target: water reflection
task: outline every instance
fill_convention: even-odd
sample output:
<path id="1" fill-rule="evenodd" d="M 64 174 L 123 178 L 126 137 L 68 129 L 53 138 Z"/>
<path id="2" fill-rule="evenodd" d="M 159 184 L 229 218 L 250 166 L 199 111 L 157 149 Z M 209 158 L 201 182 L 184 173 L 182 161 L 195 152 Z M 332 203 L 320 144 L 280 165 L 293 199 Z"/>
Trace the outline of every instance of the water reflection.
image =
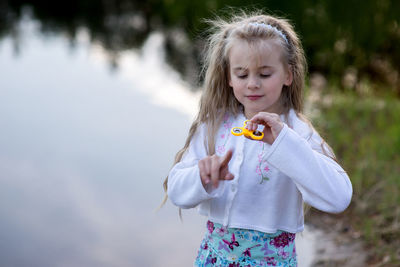
<path id="1" fill-rule="evenodd" d="M 161 183 L 172 162 L 172 156 L 182 144 L 189 125 L 190 110 L 186 107 L 173 109 L 160 105 L 163 89 L 181 92 L 184 86 L 172 72 L 160 73 L 162 66 L 156 68 L 145 47 L 142 54 L 132 52 L 123 57 L 123 68 L 117 72 L 110 72 L 101 47 L 90 44 L 83 30 L 74 49 L 70 48 L 67 37 L 61 35 L 43 36 L 37 33 L 39 23 L 26 20 L 20 25 L 21 47 L 19 56 L 15 57 L 15 46 L 11 37 L 4 38 L 0 44 L 0 71 L 3 75 L 0 81 L 0 123 L 2 131 L 0 142 L 0 212 L 2 219 L 0 223 L 0 265 L 5 266 L 190 266 L 201 238 L 203 218 L 187 215 L 183 226 L 179 222 L 176 209 L 168 205 L 157 214 L 153 212 L 163 198 Z M 176 99 L 165 98 L 162 103 L 171 106 Z M 151 43 L 157 44 L 156 35 Z M 177 238 L 182 243 L 173 244 Z"/>
<path id="2" fill-rule="evenodd" d="M 134 83 L 137 84 L 136 88 L 150 97 L 152 103 L 158 106 L 168 107 L 176 110 L 188 116 L 189 120 L 193 119 L 197 111 L 201 90 L 190 90 L 191 86 L 183 81 L 178 73 L 171 68 L 165 61 L 164 41 L 165 41 L 163 34 L 159 33 L 152 33 L 144 44 L 140 54 L 128 52 L 121 53 L 120 68 L 120 74 Z"/>

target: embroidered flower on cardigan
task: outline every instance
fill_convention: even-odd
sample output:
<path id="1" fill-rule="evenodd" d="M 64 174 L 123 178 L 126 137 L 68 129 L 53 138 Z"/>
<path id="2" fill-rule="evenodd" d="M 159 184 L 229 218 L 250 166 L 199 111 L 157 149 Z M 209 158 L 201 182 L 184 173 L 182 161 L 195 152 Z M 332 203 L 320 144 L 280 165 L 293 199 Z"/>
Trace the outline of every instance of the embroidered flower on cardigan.
<path id="1" fill-rule="evenodd" d="M 259 145 L 262 146 L 261 151 L 258 155 L 258 164 L 256 168 L 256 175 L 257 173 L 260 177 L 260 183 L 261 185 L 264 181 L 268 181 L 269 179 L 269 178 L 266 173 L 270 171 L 270 169 L 268 165 L 266 160 L 264 160 L 264 156 L 265 152 L 264 153 L 265 147 L 265 143 L 261 141 L 259 141 Z"/>
<path id="2" fill-rule="evenodd" d="M 230 117 L 228 113 L 226 113 L 223 118 L 224 128 L 228 130 L 230 130 L 232 127 L 232 122 L 230 121 L 229 120 Z"/>
<path id="3" fill-rule="evenodd" d="M 221 140 L 223 140 L 223 143 L 219 145 L 216 146 L 216 153 L 220 155 L 225 154 L 226 150 L 226 144 L 230 136 L 229 132 L 232 127 L 232 121 L 230 121 L 230 117 L 228 113 L 226 113 L 223 118 L 223 126 L 222 133 L 221 131 L 218 135 Z"/>
<path id="4" fill-rule="evenodd" d="M 226 113 L 223 118 L 222 126 L 223 126 L 217 136 L 219 137 L 218 144 L 216 144 L 216 152 L 218 155 L 222 155 L 226 153 L 226 145 L 230 136 L 230 130 L 232 127 L 233 123 L 231 118 L 228 113 Z M 269 166 L 267 165 L 267 161 L 263 159 L 265 152 L 265 143 L 261 141 L 258 142 L 261 152 L 258 155 L 258 163 L 255 170 L 256 174 L 260 177 L 260 181 L 259 184 L 261 184 L 265 181 L 269 181 L 269 176 L 268 178 L 267 174 L 270 170 Z"/>
<path id="5" fill-rule="evenodd" d="M 224 154 L 225 152 L 225 145 L 220 145 L 222 146 L 217 146 L 217 148 L 216 152 L 219 154 Z"/>

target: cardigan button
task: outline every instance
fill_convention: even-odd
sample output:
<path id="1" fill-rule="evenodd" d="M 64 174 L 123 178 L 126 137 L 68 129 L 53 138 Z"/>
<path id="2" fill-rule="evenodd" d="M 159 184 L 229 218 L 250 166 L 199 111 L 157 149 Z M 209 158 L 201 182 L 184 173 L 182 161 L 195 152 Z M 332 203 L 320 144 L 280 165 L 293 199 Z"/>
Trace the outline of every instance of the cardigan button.
<path id="1" fill-rule="evenodd" d="M 233 183 L 231 186 L 231 191 L 234 192 L 236 191 L 236 187 Z"/>

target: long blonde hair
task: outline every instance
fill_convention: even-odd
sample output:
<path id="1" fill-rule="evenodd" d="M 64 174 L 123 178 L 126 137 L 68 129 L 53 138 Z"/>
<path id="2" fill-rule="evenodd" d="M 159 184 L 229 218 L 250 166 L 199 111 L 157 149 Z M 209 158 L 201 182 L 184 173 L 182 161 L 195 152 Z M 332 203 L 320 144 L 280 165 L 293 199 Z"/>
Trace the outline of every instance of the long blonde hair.
<path id="1" fill-rule="evenodd" d="M 207 44 L 203 67 L 204 79 L 204 90 L 201 98 L 199 111 L 190 128 L 189 133 L 183 148 L 176 153 L 175 160 L 175 164 L 180 161 L 188 148 L 191 140 L 193 136 L 196 132 L 200 124 L 204 123 L 208 126 L 207 139 L 205 142 L 205 146 L 209 155 L 215 154 L 215 136 L 224 114 L 229 113 L 235 115 L 239 114 L 242 110 L 242 105 L 237 101 L 229 84 L 229 52 L 232 45 L 235 40 L 245 40 L 249 43 L 262 40 L 274 40 L 278 41 L 282 48 L 282 59 L 284 64 L 293 75 L 293 81 L 290 86 L 284 86 L 280 98 L 283 109 L 283 114 L 288 115 L 290 109 L 294 109 L 296 113 L 301 114 L 303 107 L 303 93 L 304 83 L 307 66 L 302 45 L 291 24 L 286 19 L 255 13 L 248 15 L 242 10 L 240 15 L 233 16 L 229 21 L 219 18 L 207 21 L 211 26 Z M 164 189 L 167 194 L 168 176 L 164 182 Z M 277 30 L 279 30 L 286 38 L 286 40 L 281 36 Z M 166 195 L 162 204 L 166 202 L 168 196 Z M 263 27 L 260 25 L 269 25 L 273 27 Z"/>

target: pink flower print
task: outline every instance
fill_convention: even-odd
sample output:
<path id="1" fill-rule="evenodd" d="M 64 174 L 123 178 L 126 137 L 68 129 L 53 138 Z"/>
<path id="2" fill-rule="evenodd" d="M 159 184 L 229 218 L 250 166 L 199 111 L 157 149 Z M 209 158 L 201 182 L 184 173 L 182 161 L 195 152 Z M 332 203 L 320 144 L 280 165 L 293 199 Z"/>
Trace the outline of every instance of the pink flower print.
<path id="1" fill-rule="evenodd" d="M 225 134 L 221 134 L 220 136 L 222 140 L 223 139 L 225 138 Z"/>
<path id="2" fill-rule="evenodd" d="M 231 122 L 227 122 L 224 124 L 224 128 L 228 130 L 232 128 L 232 123 Z"/>
<path id="3" fill-rule="evenodd" d="M 246 249 L 242 254 L 245 256 L 251 257 L 251 253 L 250 250 L 256 247 L 262 246 L 259 244 L 254 246 L 253 246 Z"/>
<path id="4" fill-rule="evenodd" d="M 270 244 L 277 248 L 284 247 L 288 245 L 289 245 L 289 243 L 293 242 L 295 238 L 295 234 L 284 232 L 283 233 L 276 237 L 272 240 L 271 239 Z"/>
<path id="5" fill-rule="evenodd" d="M 261 170 L 259 164 L 256 168 L 256 172 L 258 175 L 262 175 Z"/>
<path id="6" fill-rule="evenodd" d="M 228 241 L 224 239 L 222 241 L 226 244 L 228 245 L 231 250 L 234 250 L 234 247 L 233 246 L 239 247 L 239 242 L 237 241 L 236 240 L 234 233 L 232 233 L 231 240 L 231 242 Z"/>
<path id="7" fill-rule="evenodd" d="M 266 256 L 272 254 L 276 253 L 275 252 L 275 251 L 269 249 L 267 241 L 265 244 L 264 242 L 264 247 L 260 249 L 262 250 L 260 251 L 264 251 L 264 255 Z"/>
<path id="8" fill-rule="evenodd" d="M 222 228 L 217 228 L 216 232 L 217 232 L 218 235 L 222 237 L 223 236 L 227 233 L 228 233 L 227 229 L 224 227 L 220 227 Z"/>
<path id="9" fill-rule="evenodd" d="M 263 142 L 259 142 L 262 144 L 262 150 L 258 155 L 258 161 L 259 163 L 257 167 L 256 168 L 256 174 L 262 177 L 259 178 L 261 178 L 259 184 L 261 184 L 265 181 L 269 181 L 269 179 L 264 173 L 269 171 L 270 169 L 266 163 L 267 163 L 267 161 L 263 159 L 264 155 L 264 146 Z"/>
<path id="10" fill-rule="evenodd" d="M 240 264 L 238 263 L 233 262 L 235 263 L 230 263 L 228 267 L 240 267 Z"/>
<path id="11" fill-rule="evenodd" d="M 228 252 L 230 252 L 230 251 L 227 244 L 223 242 L 219 241 L 219 243 L 218 250 L 222 250 L 223 249 Z"/>
<path id="12" fill-rule="evenodd" d="M 229 118 L 229 114 L 227 113 L 226 112 L 223 118 L 223 121 L 226 122 Z"/>
<path id="13" fill-rule="evenodd" d="M 225 146 L 221 145 L 223 146 L 218 146 L 217 149 L 217 153 L 221 154 L 225 153 Z"/>
<path id="14" fill-rule="evenodd" d="M 266 257 L 263 259 L 267 262 L 268 266 L 276 266 L 277 262 L 274 257 Z"/>
<path id="15" fill-rule="evenodd" d="M 268 172 L 270 170 L 268 166 L 267 165 L 262 169 L 264 170 L 261 170 L 262 166 L 261 167 L 261 163 L 257 166 L 256 171 L 256 173 L 261 176 L 260 184 L 261 184 L 265 181 L 268 181 L 269 179 L 268 177 L 264 175 L 263 171 L 266 172 Z"/>
<path id="16" fill-rule="evenodd" d="M 251 257 L 251 255 L 250 248 L 248 248 L 242 253 L 244 257 L 245 256 Z"/>
<path id="17" fill-rule="evenodd" d="M 205 266 L 206 265 L 210 263 L 213 265 L 216 263 L 217 259 L 215 256 L 214 258 L 208 257 L 206 260 Z"/>
<path id="18" fill-rule="evenodd" d="M 207 228 L 210 234 L 212 234 L 213 230 L 214 232 L 215 226 L 214 228 L 214 223 L 210 221 L 208 221 L 207 224 Z"/>
<path id="19" fill-rule="evenodd" d="M 289 253 L 284 251 L 283 248 L 280 248 L 278 252 L 278 255 L 282 257 L 284 259 L 288 258 L 289 257 Z"/>

